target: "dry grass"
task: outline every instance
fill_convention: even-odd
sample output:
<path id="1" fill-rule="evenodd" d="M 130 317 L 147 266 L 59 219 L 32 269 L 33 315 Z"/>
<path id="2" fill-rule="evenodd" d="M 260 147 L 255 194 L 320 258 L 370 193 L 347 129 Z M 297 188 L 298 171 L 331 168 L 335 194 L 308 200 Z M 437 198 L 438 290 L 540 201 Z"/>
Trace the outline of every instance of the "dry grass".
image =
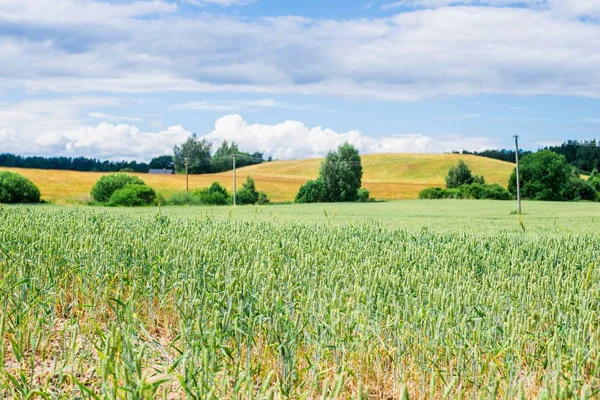
<path id="1" fill-rule="evenodd" d="M 369 190 L 374 198 L 388 200 L 417 198 L 419 192 L 425 188 L 444 185 L 444 178 L 449 168 L 461 159 L 465 160 L 476 175 L 484 175 L 487 182 L 506 186 L 513 164 L 491 159 L 468 155 L 444 154 L 381 154 L 362 156 L 364 172 L 363 185 Z M 302 184 L 318 176 L 321 158 L 296 161 L 279 161 L 238 169 L 238 185 L 249 175 L 255 179 L 258 189 L 266 192 L 270 199 L 277 202 L 292 200 Z M 80 202 L 89 200 L 89 191 L 103 173 L 45 170 L 0 168 L 21 173 L 38 185 L 45 200 L 63 204 Z M 172 175 L 174 176 L 138 174 L 146 183 L 165 196 L 185 189 L 185 175 Z M 205 187 L 216 181 L 220 182 L 230 191 L 233 185 L 231 172 L 216 174 L 190 176 L 190 188 Z"/>

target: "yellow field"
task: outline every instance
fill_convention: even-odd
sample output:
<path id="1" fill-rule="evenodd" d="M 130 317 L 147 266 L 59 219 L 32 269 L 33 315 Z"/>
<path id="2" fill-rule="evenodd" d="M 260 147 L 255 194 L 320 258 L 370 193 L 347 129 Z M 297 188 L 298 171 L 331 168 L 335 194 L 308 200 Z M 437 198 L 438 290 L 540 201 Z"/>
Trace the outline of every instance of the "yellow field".
<path id="1" fill-rule="evenodd" d="M 484 175 L 487 183 L 498 183 L 506 187 L 513 165 L 502 161 L 469 155 L 445 154 L 378 154 L 362 156 L 364 174 L 363 179 L 363 186 L 370 190 L 372 197 L 385 200 L 402 199 L 416 199 L 420 191 L 428 187 L 443 186 L 445 176 L 449 168 L 461 159 L 466 161 L 476 175 Z M 291 201 L 303 183 L 318 176 L 321 159 L 310 159 L 297 161 L 279 161 L 238 169 L 238 189 L 249 174 L 255 179 L 258 190 L 265 191 L 272 201 Z M 31 179 L 40 189 L 44 200 L 59 203 L 74 203 L 90 200 L 89 192 L 96 181 L 104 174 L 89 172 L 0 168 L 17 172 Z M 185 175 L 158 175 L 136 174 L 150 186 L 167 197 L 174 192 L 185 190 Z M 230 191 L 232 187 L 232 172 L 216 174 L 190 176 L 190 189 L 207 186 L 216 181 L 220 182 Z"/>

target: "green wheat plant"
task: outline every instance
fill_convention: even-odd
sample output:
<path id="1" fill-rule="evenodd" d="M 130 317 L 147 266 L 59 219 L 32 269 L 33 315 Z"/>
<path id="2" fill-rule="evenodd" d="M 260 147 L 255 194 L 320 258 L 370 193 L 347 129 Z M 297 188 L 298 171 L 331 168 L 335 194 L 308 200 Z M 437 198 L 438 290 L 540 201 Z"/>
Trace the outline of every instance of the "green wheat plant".
<path id="1" fill-rule="evenodd" d="M 245 399 L 494 398 L 598 398 L 600 386 L 600 234 L 473 233 L 394 229 L 368 222 L 343 224 L 264 221 L 217 220 L 205 214 L 195 218 L 179 218 L 163 214 L 140 216 L 62 209 L 14 207 L 0 209 L 0 398 L 187 399 L 241 398 Z"/>

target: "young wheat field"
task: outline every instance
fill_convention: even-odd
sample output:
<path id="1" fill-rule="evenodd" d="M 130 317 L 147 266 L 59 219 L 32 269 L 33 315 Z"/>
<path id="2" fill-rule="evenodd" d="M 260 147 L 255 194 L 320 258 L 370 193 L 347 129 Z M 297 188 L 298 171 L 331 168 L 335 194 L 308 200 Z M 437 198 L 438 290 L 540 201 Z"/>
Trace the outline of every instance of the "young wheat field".
<path id="1" fill-rule="evenodd" d="M 229 398 L 251 399 L 534 398 L 598 398 L 600 383 L 600 212 L 595 204 L 527 204 L 524 218 L 509 214 L 513 203 L 464 201 L 313 206 L 273 206 L 268 208 L 144 210 L 137 212 L 60 207 L 0 207 L 0 398 L 216 399 Z"/>

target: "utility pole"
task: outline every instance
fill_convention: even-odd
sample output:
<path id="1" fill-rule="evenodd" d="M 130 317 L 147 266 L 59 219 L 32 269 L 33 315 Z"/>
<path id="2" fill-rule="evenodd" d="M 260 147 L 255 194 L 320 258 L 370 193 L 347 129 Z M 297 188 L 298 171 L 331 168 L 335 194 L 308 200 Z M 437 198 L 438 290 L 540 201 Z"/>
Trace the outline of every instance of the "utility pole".
<path id="1" fill-rule="evenodd" d="M 519 136 L 517 135 L 513 137 L 515 138 L 516 153 L 516 176 L 517 194 L 518 208 L 518 212 L 519 216 L 522 213 L 521 202 L 520 176 L 519 167 L 519 146 L 518 142 Z"/>
<path id="2" fill-rule="evenodd" d="M 233 205 L 236 206 L 236 162 L 236 154 L 232 154 L 233 164 Z"/>
<path id="3" fill-rule="evenodd" d="M 186 193 L 189 193 L 189 158 L 187 157 L 185 157 L 186 176 Z"/>

